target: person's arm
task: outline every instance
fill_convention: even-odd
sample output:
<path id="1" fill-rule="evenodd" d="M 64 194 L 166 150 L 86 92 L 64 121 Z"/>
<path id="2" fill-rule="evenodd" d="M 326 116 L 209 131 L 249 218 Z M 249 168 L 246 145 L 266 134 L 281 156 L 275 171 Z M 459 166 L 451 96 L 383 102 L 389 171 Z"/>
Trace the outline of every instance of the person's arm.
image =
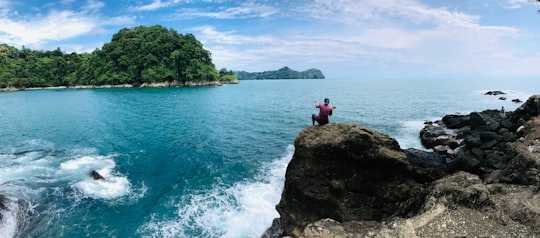
<path id="1" fill-rule="evenodd" d="M 317 100 L 314 101 L 315 105 L 315 108 L 318 108 L 318 104 Z"/>

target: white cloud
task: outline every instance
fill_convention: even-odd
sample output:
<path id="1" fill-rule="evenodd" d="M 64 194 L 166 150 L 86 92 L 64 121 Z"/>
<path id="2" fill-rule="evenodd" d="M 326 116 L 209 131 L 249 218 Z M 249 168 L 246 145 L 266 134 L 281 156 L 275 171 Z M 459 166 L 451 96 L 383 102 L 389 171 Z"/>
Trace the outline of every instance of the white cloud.
<path id="1" fill-rule="evenodd" d="M 38 19 L 15 21 L 5 18 L 0 19 L 0 32 L 3 32 L 0 39 L 10 44 L 21 45 L 27 45 L 38 44 L 43 41 L 50 40 L 61 40 L 66 39 L 86 33 L 92 30 L 96 24 L 96 19 L 86 16 L 81 15 L 71 11 L 51 11 L 48 15 L 42 18 Z"/>
<path id="2" fill-rule="evenodd" d="M 304 66 L 301 64 L 309 62 L 316 64 L 335 62 L 345 62 L 356 59 L 359 57 L 373 57 L 376 52 L 365 51 L 355 42 L 350 42 L 328 38 L 315 38 L 296 35 L 290 35 L 286 37 L 278 35 L 268 35 L 252 36 L 242 35 L 237 32 L 220 32 L 212 27 L 207 26 L 192 29 L 198 32 L 196 36 L 212 54 L 213 60 L 218 67 L 225 67 L 232 68 L 236 70 L 249 70 L 253 71 L 274 69 L 285 65 L 298 68 L 310 68 L 315 66 Z"/>
<path id="3" fill-rule="evenodd" d="M 507 44 L 508 39 L 520 37 L 520 30 L 514 27 L 499 25 L 482 25 L 480 16 L 445 8 L 432 7 L 412 0 L 406 0 L 397 2 L 374 0 L 316 0 L 299 9 L 305 9 L 306 13 L 298 15 L 297 19 L 311 21 L 316 27 L 312 28 L 292 27 L 285 23 L 280 35 L 272 34 L 253 36 L 239 30 L 222 32 L 210 27 L 197 28 L 197 38 L 203 39 L 205 46 L 213 52 L 213 58 L 216 64 L 239 70 L 257 71 L 271 69 L 270 65 L 277 67 L 298 65 L 298 68 L 318 67 L 336 71 L 333 67 L 368 67 L 373 66 L 387 69 L 405 67 L 411 72 L 429 72 L 443 74 L 451 72 L 483 72 L 488 75 L 496 71 L 492 67 L 505 68 L 510 59 L 520 59 L 519 54 L 524 53 L 515 46 Z M 537 58 L 533 57 L 524 61 L 537 62 Z"/>
<path id="4" fill-rule="evenodd" d="M 104 3 L 100 1 L 88 0 L 87 3 L 87 4 L 84 8 L 89 11 L 96 11 L 105 7 L 105 3 Z"/>
<path id="5" fill-rule="evenodd" d="M 520 41 L 525 37 L 535 38 L 530 33 L 526 37 L 519 28 L 496 24 L 486 25 L 480 15 L 471 14 L 459 9 L 469 9 L 465 4 L 450 8 L 429 6 L 416 0 L 388 1 L 372 0 L 325 0 L 259 1 L 189 0 L 152 0 L 141 6 L 126 10 L 137 10 L 143 20 L 147 18 L 146 11 L 154 10 L 173 27 L 178 24 L 177 30 L 188 27 L 212 54 L 216 66 L 238 70 L 259 71 L 275 69 L 285 65 L 300 70 L 315 67 L 323 69 L 323 72 L 366 69 L 362 72 L 391 75 L 400 66 L 405 73 L 414 72 L 438 73 L 453 72 L 483 72 L 487 74 L 507 72 L 533 72 L 539 57 L 530 55 L 531 50 L 510 42 Z M 60 41 L 85 35 L 107 33 L 106 26 L 130 26 L 138 19 L 134 16 L 103 17 L 99 14 L 105 7 L 103 2 L 96 0 L 86 0 L 86 6 L 79 10 L 52 10 L 43 15 L 21 16 L 11 10 L 12 18 L 0 16 L 0 41 L 13 45 L 39 46 L 51 41 L 60 42 L 55 44 L 83 51 L 96 48 L 96 39 L 88 47 Z M 527 4 L 522 0 L 507 0 L 502 2 L 490 1 L 484 7 L 499 11 L 502 4 Z M 185 26 L 183 19 L 197 20 L 192 22 L 206 21 L 204 27 Z M 8 2 L 0 0 L 0 14 L 11 9 Z M 175 11 L 176 17 L 166 18 L 165 13 Z M 180 5 L 184 8 L 168 9 L 163 8 Z M 244 20 L 243 24 L 229 25 L 239 20 Z M 264 33 L 253 34 L 252 28 Z M 217 19 L 220 25 L 210 26 Z M 68 5 L 71 0 L 63 0 Z M 531 15 L 536 15 L 533 9 Z"/>
<path id="6" fill-rule="evenodd" d="M 173 19 L 189 19 L 203 17 L 221 19 L 234 19 L 257 18 L 266 18 L 275 15 L 280 11 L 278 9 L 272 6 L 264 4 L 260 4 L 253 2 L 245 2 L 237 6 L 232 6 L 220 7 L 217 9 L 206 9 L 184 8 L 178 9 Z"/>
<path id="7" fill-rule="evenodd" d="M 52 9 L 45 14 L 21 15 L 14 9 L 10 9 L 10 5 L 4 2 L 0 2 L 0 11 L 4 10 L 7 13 L 0 15 L 0 42 L 19 47 L 23 45 L 27 47 L 39 49 L 44 47 L 49 42 L 60 42 L 54 45 L 66 45 L 62 41 L 82 36 L 88 34 L 98 34 L 105 33 L 104 26 L 118 25 L 122 25 L 134 22 L 134 17 L 124 16 L 104 18 L 97 12 L 105 6 L 104 2 L 93 0 L 88 0 L 84 6 L 82 6 L 80 11 L 72 10 L 60 10 Z M 69 5 L 72 1 L 64 0 L 62 3 Z M 82 46 L 78 47 L 74 46 L 71 48 L 78 48 L 82 49 L 88 47 Z"/>
<path id="8" fill-rule="evenodd" d="M 169 2 L 163 2 L 160 0 L 154 0 L 152 3 L 145 5 L 134 7 L 131 8 L 132 10 L 137 11 L 153 11 L 158 9 L 163 8 L 170 6 L 176 2 L 167 1 Z"/>
<path id="9" fill-rule="evenodd" d="M 0 0 L 0 16 L 4 16 L 8 14 L 9 10 L 9 5 L 10 3 L 6 0 Z"/>
<path id="10" fill-rule="evenodd" d="M 530 4 L 532 0 L 507 0 L 507 5 L 505 6 L 506 8 L 515 9 L 520 8 L 524 5 Z M 536 0 L 533 1 L 536 2 Z"/>

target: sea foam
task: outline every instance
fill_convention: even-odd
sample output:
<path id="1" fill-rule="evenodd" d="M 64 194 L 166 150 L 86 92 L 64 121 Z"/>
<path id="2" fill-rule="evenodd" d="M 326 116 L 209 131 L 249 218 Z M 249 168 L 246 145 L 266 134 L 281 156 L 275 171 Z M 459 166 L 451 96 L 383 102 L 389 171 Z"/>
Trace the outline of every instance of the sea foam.
<path id="1" fill-rule="evenodd" d="M 260 175 L 248 182 L 240 182 L 230 187 L 220 184 L 216 185 L 209 191 L 201 191 L 183 196 L 177 208 L 176 217 L 172 219 L 162 218 L 154 214 L 148 223 L 137 230 L 145 237 L 191 237 L 195 236 L 202 237 L 259 237 L 271 225 L 274 218 L 279 217 L 275 207 L 281 196 L 286 168 L 294 152 L 294 147 L 290 144 L 282 157 L 270 163 L 262 164 Z"/>
<path id="2" fill-rule="evenodd" d="M 7 197 L 3 197 L 3 201 L 4 203 L 5 209 L 0 209 L 1 218 L 0 221 L 0 232 L 1 236 L 9 238 L 14 237 L 17 232 L 18 228 L 18 218 L 20 215 L 20 209 L 16 198 Z"/>
<path id="3" fill-rule="evenodd" d="M 114 172 L 115 164 L 114 160 L 107 156 L 85 156 L 73 159 L 60 164 L 60 171 L 67 177 L 71 177 L 73 182 L 72 186 L 82 192 L 86 196 L 94 198 L 112 199 L 129 194 L 131 190 L 131 185 L 126 176 Z M 90 175 L 91 170 L 95 170 L 105 178 L 104 180 L 94 180 Z"/>

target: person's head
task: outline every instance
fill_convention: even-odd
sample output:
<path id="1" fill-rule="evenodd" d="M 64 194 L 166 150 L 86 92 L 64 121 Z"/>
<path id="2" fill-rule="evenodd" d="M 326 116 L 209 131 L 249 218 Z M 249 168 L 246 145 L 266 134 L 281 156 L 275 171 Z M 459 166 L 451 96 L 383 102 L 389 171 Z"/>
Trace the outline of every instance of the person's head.
<path id="1" fill-rule="evenodd" d="M 329 98 L 325 98 L 324 100 L 324 104 L 327 105 L 330 103 L 330 102 Z"/>

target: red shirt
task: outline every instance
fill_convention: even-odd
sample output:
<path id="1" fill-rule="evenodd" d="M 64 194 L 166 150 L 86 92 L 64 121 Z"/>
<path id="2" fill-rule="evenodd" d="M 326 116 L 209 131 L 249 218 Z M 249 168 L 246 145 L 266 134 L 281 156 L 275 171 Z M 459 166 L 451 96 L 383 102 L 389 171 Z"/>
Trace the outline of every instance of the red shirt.
<path id="1" fill-rule="evenodd" d="M 329 115 L 332 115 L 332 106 L 327 105 L 323 104 L 319 104 L 319 105 L 315 106 L 320 109 L 319 115 L 317 117 L 319 120 L 324 121 L 329 121 Z"/>

